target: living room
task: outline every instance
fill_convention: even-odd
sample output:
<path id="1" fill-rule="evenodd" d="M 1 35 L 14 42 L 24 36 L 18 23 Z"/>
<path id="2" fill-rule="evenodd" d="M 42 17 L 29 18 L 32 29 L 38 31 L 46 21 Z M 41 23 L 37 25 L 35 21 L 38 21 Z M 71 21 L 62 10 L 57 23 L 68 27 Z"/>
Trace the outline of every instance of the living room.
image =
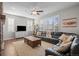
<path id="1" fill-rule="evenodd" d="M 63 49 L 63 48 L 60 49 L 65 51 L 64 53 L 61 53 L 57 51 L 55 52 L 56 48 L 57 49 L 61 42 L 57 39 L 63 39 L 60 37 L 64 36 L 72 41 L 79 41 L 77 40 L 76 40 L 79 34 L 79 19 L 78 21 L 79 17 L 79 3 L 77 2 L 3 2 L 3 16 L 4 14 L 6 18 L 5 19 L 3 26 L 3 30 L 2 33 L 3 31 L 2 39 L 1 44 L 2 42 L 2 55 L 5 56 L 48 56 L 50 55 L 55 56 L 53 55 L 57 56 L 61 56 L 65 55 L 70 56 L 78 56 L 79 54 L 78 49 L 79 51 L 79 43 L 77 42 L 78 43 L 76 49 L 75 51 L 75 48 L 73 49 L 71 49 L 72 47 L 70 46 L 75 45 L 70 43 L 72 42 L 66 43 L 68 44 L 68 48 Z M 70 38 L 74 38 L 74 40 L 73 40 Z M 56 47 L 54 46 L 59 45 Z M 66 44 L 65 48 L 67 46 Z M 69 51 L 66 51 L 67 49 Z M 34 44 L 33 42 L 34 40 Z M 38 41 L 35 41 L 36 40 Z"/>

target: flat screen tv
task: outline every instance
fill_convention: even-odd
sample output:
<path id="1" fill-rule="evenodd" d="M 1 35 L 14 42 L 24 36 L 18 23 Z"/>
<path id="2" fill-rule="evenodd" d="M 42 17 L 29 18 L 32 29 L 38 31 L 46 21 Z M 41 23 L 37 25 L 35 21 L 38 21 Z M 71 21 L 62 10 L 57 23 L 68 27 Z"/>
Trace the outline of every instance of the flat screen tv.
<path id="1" fill-rule="evenodd" d="M 26 31 L 26 26 L 17 26 L 17 31 Z"/>

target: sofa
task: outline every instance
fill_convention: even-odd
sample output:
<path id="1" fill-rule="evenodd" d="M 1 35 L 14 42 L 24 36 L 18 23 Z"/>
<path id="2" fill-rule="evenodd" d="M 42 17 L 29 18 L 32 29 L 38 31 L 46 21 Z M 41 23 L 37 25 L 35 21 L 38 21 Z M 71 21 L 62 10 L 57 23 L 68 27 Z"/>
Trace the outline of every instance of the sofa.
<path id="1" fill-rule="evenodd" d="M 61 53 L 53 49 L 55 48 L 52 47 L 45 50 L 45 54 L 47 57 L 47 55 L 60 56 L 79 56 L 79 35 L 78 35 L 74 33 L 68 33 L 62 32 L 68 35 L 71 35 L 75 36 L 70 47 L 69 47 L 68 51 L 64 52 L 66 53 Z"/>
<path id="2" fill-rule="evenodd" d="M 46 32 L 44 31 L 40 31 L 41 33 L 41 35 L 33 35 L 36 37 L 41 38 L 42 41 L 47 41 L 45 42 L 51 43 L 56 45 L 59 41 L 58 37 L 59 38 L 63 33 L 70 35 L 72 34 L 73 35 L 77 35 L 75 33 L 71 33 L 63 32 L 51 32 L 51 36 L 53 36 L 51 38 L 47 37 L 46 36 Z"/>
<path id="3" fill-rule="evenodd" d="M 46 32 L 44 31 L 40 31 L 41 33 L 41 35 L 34 35 L 35 37 L 40 38 L 41 38 L 41 40 L 49 43 L 56 44 L 59 42 L 57 38 L 61 35 L 60 34 L 56 36 L 56 35 L 53 34 L 56 32 L 51 32 L 51 36 L 53 36 L 51 38 L 47 37 L 46 36 Z"/>
<path id="4" fill-rule="evenodd" d="M 60 53 L 53 49 L 53 47 L 49 48 L 45 50 L 45 54 L 47 57 L 47 55 L 60 56 L 79 56 L 79 35 L 74 33 L 60 32 L 51 32 L 51 34 L 52 38 L 50 38 L 46 37 L 46 32 L 42 32 L 41 30 L 42 34 L 41 32 L 42 35 L 37 36 L 39 35 L 35 35 L 35 37 L 41 38 L 41 40 L 51 43 L 55 45 L 57 45 L 57 44 L 59 41 L 60 40 L 59 37 L 63 34 L 71 35 L 76 37 L 76 39 L 74 38 L 70 47 L 68 51 L 64 53 Z"/>

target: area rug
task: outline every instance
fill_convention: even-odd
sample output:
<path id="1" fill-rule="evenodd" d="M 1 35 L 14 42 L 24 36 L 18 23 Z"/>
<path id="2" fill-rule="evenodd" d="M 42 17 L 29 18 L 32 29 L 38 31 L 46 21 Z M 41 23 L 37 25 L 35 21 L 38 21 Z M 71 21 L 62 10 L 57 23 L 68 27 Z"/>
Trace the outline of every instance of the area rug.
<path id="1" fill-rule="evenodd" d="M 16 55 L 21 56 L 45 56 L 45 49 L 50 48 L 52 48 L 53 44 L 48 43 L 43 41 L 41 43 L 41 47 L 40 45 L 34 48 L 33 48 L 28 45 L 26 44 L 28 43 L 24 43 L 24 40 L 20 40 L 20 41 L 13 42 L 12 44 L 15 49 L 16 53 Z"/>

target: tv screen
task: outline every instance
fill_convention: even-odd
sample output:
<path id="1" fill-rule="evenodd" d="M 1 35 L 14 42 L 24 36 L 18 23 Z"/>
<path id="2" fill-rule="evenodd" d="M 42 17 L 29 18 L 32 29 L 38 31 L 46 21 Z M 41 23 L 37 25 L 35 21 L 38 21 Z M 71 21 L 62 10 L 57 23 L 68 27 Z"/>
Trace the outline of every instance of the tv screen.
<path id="1" fill-rule="evenodd" d="M 26 26 L 17 26 L 17 31 L 26 31 Z"/>

